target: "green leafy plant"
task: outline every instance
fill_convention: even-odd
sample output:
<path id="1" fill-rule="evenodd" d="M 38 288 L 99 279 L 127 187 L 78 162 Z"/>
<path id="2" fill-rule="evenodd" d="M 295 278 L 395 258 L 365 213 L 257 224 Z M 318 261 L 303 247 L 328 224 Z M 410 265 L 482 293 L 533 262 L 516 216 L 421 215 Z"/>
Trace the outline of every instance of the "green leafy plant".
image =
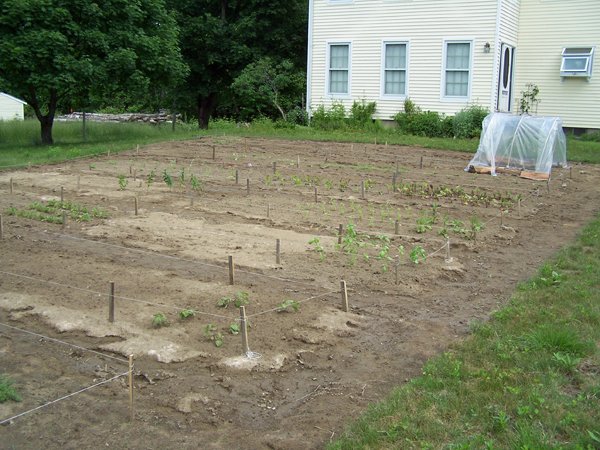
<path id="1" fill-rule="evenodd" d="M 153 315 L 152 321 L 152 325 L 154 328 L 158 328 L 165 327 L 169 325 L 168 321 L 166 317 L 163 313 L 157 313 Z"/>
<path id="2" fill-rule="evenodd" d="M 238 335 L 240 331 L 240 327 L 239 323 L 233 323 L 229 326 L 228 330 L 230 334 L 234 335 Z"/>
<path id="3" fill-rule="evenodd" d="M 248 305 L 249 303 L 249 294 L 244 291 L 238 291 L 232 296 L 225 296 L 220 298 L 217 302 L 218 307 L 226 308 L 233 304 L 237 308 Z"/>
<path id="4" fill-rule="evenodd" d="M 167 169 L 164 169 L 162 176 L 163 180 L 167 186 L 171 189 L 173 186 L 173 180 L 172 176 L 168 173 Z"/>
<path id="5" fill-rule="evenodd" d="M 412 249 L 409 255 L 410 260 L 416 265 L 423 263 L 426 259 L 426 253 L 423 247 L 419 245 L 415 245 Z"/>
<path id="6" fill-rule="evenodd" d="M 190 185 L 192 190 L 196 192 L 200 192 L 203 190 L 203 186 L 201 181 L 193 173 L 190 177 Z"/>
<path id="7" fill-rule="evenodd" d="M 0 375 L 0 404 L 10 400 L 12 401 L 19 402 L 21 401 L 21 397 L 13 385 L 13 381 L 4 375 Z"/>
<path id="8" fill-rule="evenodd" d="M 179 317 L 182 319 L 187 319 L 195 316 L 196 312 L 195 310 L 191 309 L 184 309 L 179 312 Z"/>
<path id="9" fill-rule="evenodd" d="M 119 190 L 125 190 L 128 184 L 128 181 L 125 175 L 119 174 L 118 177 Z"/>
<path id="10" fill-rule="evenodd" d="M 298 301 L 291 299 L 285 299 L 278 305 L 277 310 L 279 312 L 290 311 L 290 307 L 294 312 L 298 312 L 300 308 L 300 304 Z"/>
<path id="11" fill-rule="evenodd" d="M 473 216 L 470 220 L 470 227 L 471 237 L 474 241 L 476 238 L 477 234 L 485 228 L 485 225 L 481 222 L 479 218 Z"/>
<path id="12" fill-rule="evenodd" d="M 217 326 L 209 322 L 204 328 L 203 332 L 206 337 L 218 348 L 222 346 L 224 342 L 224 338 L 222 333 L 218 332 Z"/>
<path id="13" fill-rule="evenodd" d="M 322 261 L 324 260 L 326 256 L 325 251 L 322 245 L 321 246 L 320 238 L 316 237 L 315 237 L 311 239 L 308 243 L 313 246 L 314 251 L 319 254 L 320 260 Z"/>
<path id="14" fill-rule="evenodd" d="M 156 174 L 154 169 L 150 171 L 151 172 L 147 175 L 146 180 L 147 190 L 149 189 L 154 182 L 156 178 Z"/>
<path id="15" fill-rule="evenodd" d="M 432 229 L 432 224 L 434 224 L 435 220 L 433 217 L 429 216 L 422 216 L 418 218 L 416 222 L 417 224 L 415 229 L 417 233 L 425 233 L 430 230 Z"/>
<path id="16" fill-rule="evenodd" d="M 535 107 L 535 112 L 537 112 L 537 105 L 541 102 L 538 98 L 539 92 L 539 88 L 536 84 L 532 83 L 528 83 L 525 90 L 521 92 L 521 97 L 519 101 L 519 112 L 522 114 L 529 114 Z"/>

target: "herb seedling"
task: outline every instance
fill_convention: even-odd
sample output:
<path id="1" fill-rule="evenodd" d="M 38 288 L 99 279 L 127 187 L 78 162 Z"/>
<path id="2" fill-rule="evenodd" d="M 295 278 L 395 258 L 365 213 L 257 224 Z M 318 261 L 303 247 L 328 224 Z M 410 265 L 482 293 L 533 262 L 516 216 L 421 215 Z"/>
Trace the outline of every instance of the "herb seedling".
<path id="1" fill-rule="evenodd" d="M 218 332 L 216 325 L 209 323 L 204 328 L 204 334 L 209 340 L 213 342 L 216 347 L 221 347 L 224 342 L 222 333 Z"/>
<path id="2" fill-rule="evenodd" d="M 309 244 L 314 246 L 314 251 L 318 253 L 320 257 L 320 259 L 322 262 L 325 258 L 325 251 L 323 247 L 320 242 L 320 238 L 316 237 L 315 237 L 308 241 Z"/>
<path id="3" fill-rule="evenodd" d="M 191 317 L 194 317 L 196 313 L 196 311 L 192 309 L 184 309 L 179 312 L 180 319 L 187 319 Z"/>
<path id="4" fill-rule="evenodd" d="M 419 245 L 416 245 L 411 251 L 409 255 L 410 260 L 416 265 L 425 261 L 426 259 L 426 253 L 424 249 L 424 248 Z"/>
<path id="5" fill-rule="evenodd" d="M 163 327 L 168 326 L 168 321 L 166 317 L 163 313 L 158 313 L 153 315 L 152 322 L 152 326 L 155 328 L 159 328 Z"/>
<path id="6" fill-rule="evenodd" d="M 118 177 L 119 190 L 125 190 L 128 184 L 128 181 L 125 175 L 120 174 Z"/>
<path id="7" fill-rule="evenodd" d="M 294 312 L 298 312 L 300 308 L 300 304 L 298 301 L 291 299 L 285 299 L 279 304 L 277 308 L 277 312 L 282 312 L 291 310 L 289 309 L 291 308 Z"/>
<path id="8" fill-rule="evenodd" d="M 171 190 L 173 186 L 173 181 L 172 176 L 168 173 L 167 169 L 164 169 L 162 176 L 164 181 Z"/>

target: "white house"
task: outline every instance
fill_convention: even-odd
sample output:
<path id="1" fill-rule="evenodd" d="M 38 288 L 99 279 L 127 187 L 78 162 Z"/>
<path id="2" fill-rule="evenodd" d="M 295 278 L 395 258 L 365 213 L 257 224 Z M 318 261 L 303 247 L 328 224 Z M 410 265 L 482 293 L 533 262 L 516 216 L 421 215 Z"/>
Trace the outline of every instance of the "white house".
<path id="1" fill-rule="evenodd" d="M 476 104 L 486 107 L 491 111 L 517 111 L 521 93 L 531 82 L 539 87 L 538 114 L 561 116 L 564 127 L 600 129 L 600 108 L 596 105 L 600 97 L 600 60 L 594 65 L 594 54 L 600 47 L 600 0 L 309 0 L 309 35 L 307 81 L 307 105 L 310 111 L 321 105 L 328 106 L 337 101 L 349 108 L 354 101 L 377 101 L 376 118 L 387 120 L 403 109 L 403 101 L 408 97 L 421 108 L 451 115 L 469 105 Z"/>
<path id="2" fill-rule="evenodd" d="M 24 120 L 24 106 L 27 103 L 5 93 L 0 92 L 0 120 Z"/>

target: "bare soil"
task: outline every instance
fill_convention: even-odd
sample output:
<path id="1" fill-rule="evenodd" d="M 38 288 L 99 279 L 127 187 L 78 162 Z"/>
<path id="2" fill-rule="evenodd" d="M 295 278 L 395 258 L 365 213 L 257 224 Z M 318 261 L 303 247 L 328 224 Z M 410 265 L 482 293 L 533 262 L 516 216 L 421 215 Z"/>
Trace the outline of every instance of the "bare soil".
<path id="1" fill-rule="evenodd" d="M 0 174 L 4 237 L 0 244 L 0 371 L 13 379 L 24 400 L 0 404 L 0 421 L 128 371 L 126 356 L 134 354 L 134 422 L 129 421 L 127 378 L 122 377 L 16 419 L 0 427 L 2 448 L 255 448 L 292 449 L 321 448 L 369 405 L 419 373 L 424 362 L 467 334 L 472 321 L 482 321 L 507 302 L 517 283 L 532 275 L 544 260 L 570 241 L 599 208 L 600 168 L 583 165 L 554 171 L 549 184 L 503 175 L 494 177 L 463 172 L 471 155 L 396 146 L 281 141 L 222 137 L 154 145 L 124 153 Z M 69 221 L 65 226 L 7 215 L 7 210 L 59 198 L 62 185 L 65 200 L 106 211 L 109 217 L 85 222 Z M 247 291 L 251 358 L 243 354 L 241 336 L 229 333 L 230 324 L 238 324 L 239 312 L 233 305 L 221 309 L 218 299 Z M 354 224 L 361 234 L 355 239 L 356 254 L 336 248 L 338 224 Z M 116 286 L 115 322 L 108 322 L 108 293 L 111 280 Z M 339 281 L 347 282 L 350 311 L 343 312 Z M 428 258 L 415 265 L 408 256 L 419 245 Z M 163 312 L 170 326 L 154 329 L 151 318 Z M 276 310 L 285 299 L 299 301 L 299 310 Z M 435 215 L 436 223 L 418 233 L 417 221 Z M 235 262 L 235 285 L 229 285 L 228 255 Z M 193 191 L 189 181 L 192 173 L 202 182 L 202 192 Z M 474 234 L 469 222 L 475 216 L 486 226 Z M 196 316 L 183 320 L 178 314 L 183 308 L 197 311 Z M 162 179 L 165 169 L 174 179 L 171 189 Z M 275 260 L 276 238 L 281 241 L 281 262 Z M 451 242 L 448 255 L 444 233 L 444 223 Z M 120 189 L 118 175 L 123 175 L 128 184 Z M 397 191 L 391 181 L 397 166 Z M 82 347 L 65 346 L 44 336 Z M 212 340 L 204 331 L 212 323 Z M 214 346 L 220 332 L 224 345 Z M 134 211 L 134 197 L 138 197 L 138 216 Z M 183 167 L 185 187 L 179 182 Z M 154 170 L 154 183 L 146 183 Z"/>

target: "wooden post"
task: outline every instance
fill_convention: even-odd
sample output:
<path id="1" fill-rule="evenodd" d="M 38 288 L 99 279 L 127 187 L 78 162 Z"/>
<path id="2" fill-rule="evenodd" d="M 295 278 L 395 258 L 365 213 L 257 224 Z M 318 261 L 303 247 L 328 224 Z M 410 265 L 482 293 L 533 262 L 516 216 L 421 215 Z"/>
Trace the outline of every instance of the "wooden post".
<path id="1" fill-rule="evenodd" d="M 276 174 L 277 170 L 277 163 L 275 162 L 272 163 L 273 170 L 273 174 Z"/>
<path id="2" fill-rule="evenodd" d="M 9 191 L 12 196 L 13 193 L 13 178 L 10 178 L 10 186 Z"/>
<path id="3" fill-rule="evenodd" d="M 248 329 L 247 318 L 245 310 L 245 306 L 240 306 L 240 332 L 242 340 L 242 347 L 244 356 L 248 356 L 250 352 L 248 338 Z"/>
<path id="4" fill-rule="evenodd" d="M 395 220 L 394 227 L 394 234 L 398 235 L 399 233 L 399 221 L 397 220 Z"/>
<path id="5" fill-rule="evenodd" d="M 347 290 L 346 282 L 343 279 L 340 283 L 341 288 L 342 306 L 343 311 L 348 312 L 349 312 L 349 308 Z"/>
<path id="6" fill-rule="evenodd" d="M 397 190 L 397 172 L 396 172 L 393 174 L 392 187 L 393 192 L 396 192 Z"/>
<path id="7" fill-rule="evenodd" d="M 340 245 L 342 244 L 343 232 L 343 224 L 339 224 L 338 231 L 338 245 Z"/>
<path id="8" fill-rule="evenodd" d="M 61 191 L 60 196 L 61 208 L 64 201 L 64 188 L 65 187 L 61 186 Z"/>
<path id="9" fill-rule="evenodd" d="M 250 195 L 250 180 L 251 179 L 247 178 L 246 189 L 247 191 L 247 195 Z"/>
<path id="10" fill-rule="evenodd" d="M 365 183 L 363 179 L 361 182 L 361 199 L 365 199 Z"/>
<path id="11" fill-rule="evenodd" d="M 131 176 L 132 174 L 132 167 L 130 164 L 129 168 L 129 172 Z"/>
<path id="12" fill-rule="evenodd" d="M 137 177 L 136 170 L 134 167 L 133 172 L 133 176 L 134 182 L 137 181 Z"/>
<path id="13" fill-rule="evenodd" d="M 237 186 L 239 183 L 239 170 L 236 169 L 235 174 L 235 182 Z"/>
<path id="14" fill-rule="evenodd" d="M 423 167 L 423 156 L 421 156 L 420 159 L 420 169 L 424 168 Z"/>
<path id="15" fill-rule="evenodd" d="M 446 240 L 446 262 L 450 262 L 451 261 L 450 254 L 450 240 L 448 237 Z"/>
<path id="16" fill-rule="evenodd" d="M 280 239 L 276 239 L 276 264 L 279 265 L 281 264 L 281 254 L 280 256 L 281 250 L 281 241 Z"/>
<path id="17" fill-rule="evenodd" d="M 194 205 L 194 195 L 192 194 L 190 194 L 190 207 L 193 207 Z"/>
<path id="18" fill-rule="evenodd" d="M 62 229 L 64 230 L 66 228 L 67 222 L 67 212 L 63 210 L 62 213 Z"/>
<path id="19" fill-rule="evenodd" d="M 80 189 L 80 181 L 81 177 L 82 176 L 78 175 L 77 182 L 77 190 L 79 193 Z"/>
<path id="20" fill-rule="evenodd" d="M 314 189 L 314 195 L 315 203 L 318 203 L 318 189 L 316 186 Z"/>
<path id="21" fill-rule="evenodd" d="M 138 214 L 138 198 L 136 197 L 134 197 L 134 208 L 135 216 L 139 215 Z"/>
<path id="22" fill-rule="evenodd" d="M 0 240 L 3 240 L 3 231 L 4 233 L 3 226 L 3 218 L 1 214 L 0 215 Z"/>
<path id="23" fill-rule="evenodd" d="M 115 284 L 112 280 L 110 283 L 109 290 L 109 311 L 108 320 L 110 323 L 114 323 L 114 319 L 115 293 Z"/>
<path id="24" fill-rule="evenodd" d="M 300 166 L 300 157 L 298 154 L 297 159 L 296 165 L 298 169 Z"/>
<path id="25" fill-rule="evenodd" d="M 229 283 L 230 285 L 234 285 L 234 269 L 233 256 L 231 255 L 228 256 L 229 276 Z"/>
<path id="26" fill-rule="evenodd" d="M 521 200 L 519 197 L 517 206 L 518 210 L 518 215 L 520 219 L 521 216 Z"/>
<path id="27" fill-rule="evenodd" d="M 215 145 L 212 145 L 212 159 L 215 160 L 216 158 L 216 149 Z"/>
<path id="28" fill-rule="evenodd" d="M 133 397 L 133 355 L 129 355 L 128 361 L 129 365 L 128 377 L 129 397 L 130 420 L 132 421 L 134 420 Z"/>

